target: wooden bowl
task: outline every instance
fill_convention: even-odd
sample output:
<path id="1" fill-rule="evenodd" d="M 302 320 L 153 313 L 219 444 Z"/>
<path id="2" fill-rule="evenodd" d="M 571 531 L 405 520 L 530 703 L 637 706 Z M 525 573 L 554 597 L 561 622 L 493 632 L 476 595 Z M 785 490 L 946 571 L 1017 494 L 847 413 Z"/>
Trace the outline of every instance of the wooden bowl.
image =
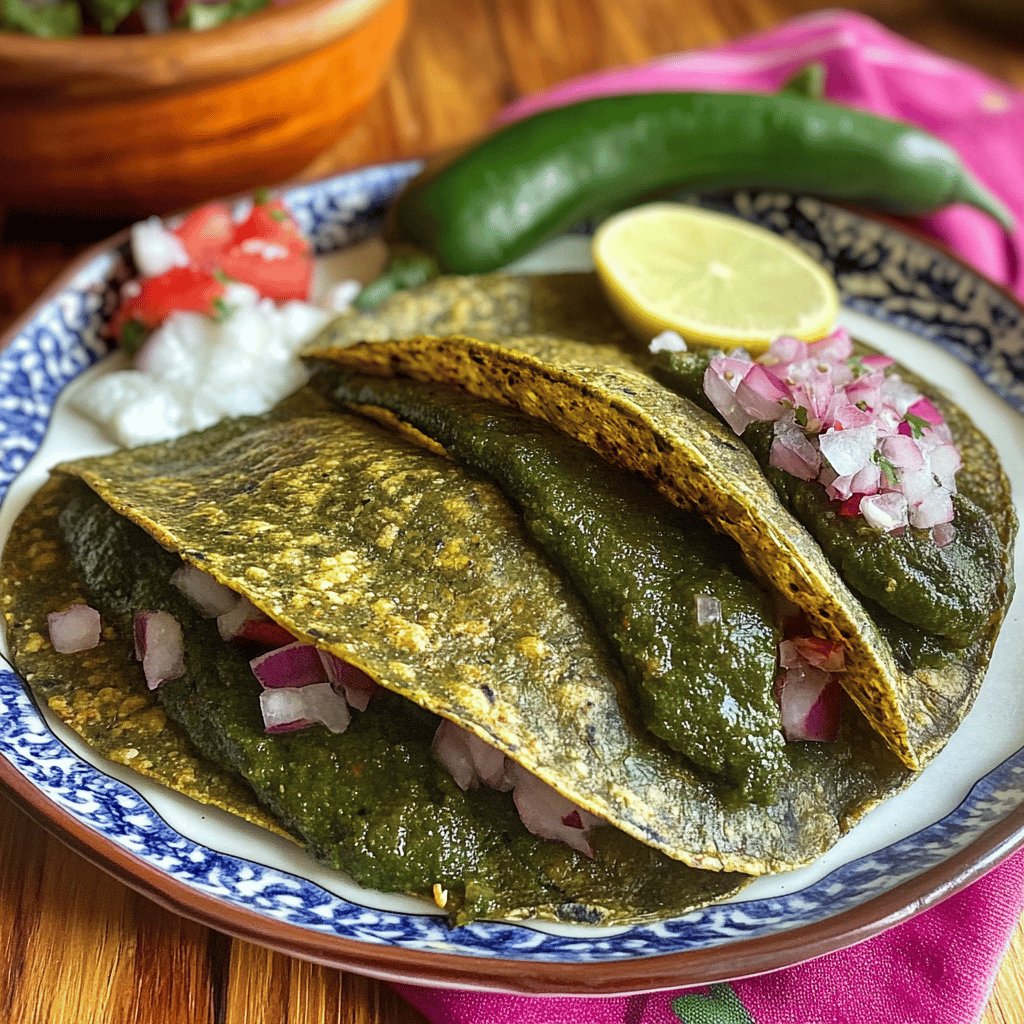
<path id="1" fill-rule="evenodd" d="M 297 0 L 291 5 L 272 8 L 210 31 L 48 40 L 0 32 L 0 196 L 5 205 L 50 212 L 126 216 L 173 210 L 212 197 L 291 177 L 338 138 L 379 87 L 408 15 L 407 0 Z"/>

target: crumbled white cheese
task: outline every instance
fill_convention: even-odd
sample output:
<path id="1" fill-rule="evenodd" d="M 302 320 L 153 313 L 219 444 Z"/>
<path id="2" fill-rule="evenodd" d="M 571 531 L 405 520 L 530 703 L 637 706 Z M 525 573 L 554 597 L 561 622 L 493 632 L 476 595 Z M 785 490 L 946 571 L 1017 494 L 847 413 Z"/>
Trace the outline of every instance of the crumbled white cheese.
<path id="1" fill-rule="evenodd" d="M 309 374 L 295 355 L 330 318 L 328 311 L 300 302 L 276 304 L 268 300 L 253 301 L 254 292 L 244 286 L 231 286 L 225 299 L 234 310 L 223 323 L 195 313 L 176 312 L 148 338 L 136 359 L 135 368 L 99 377 L 75 396 L 73 406 L 107 430 L 120 445 L 131 447 L 210 427 L 224 417 L 263 413 L 306 383 Z"/>

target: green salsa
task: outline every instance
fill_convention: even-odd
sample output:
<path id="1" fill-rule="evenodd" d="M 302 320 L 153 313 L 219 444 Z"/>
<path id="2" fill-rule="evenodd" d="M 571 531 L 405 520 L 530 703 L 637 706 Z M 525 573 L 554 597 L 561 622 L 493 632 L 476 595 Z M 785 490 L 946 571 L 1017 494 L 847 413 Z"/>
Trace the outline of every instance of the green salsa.
<path id="1" fill-rule="evenodd" d="M 893 636 L 895 652 L 902 662 L 918 654 L 933 664 L 943 648 L 962 649 L 986 628 L 1001 606 L 1004 588 L 1002 542 L 984 505 L 968 487 L 955 497 L 956 540 L 940 549 L 927 531 L 909 528 L 899 537 L 876 530 L 861 517 L 842 517 L 819 483 L 802 480 L 768 464 L 772 437 L 772 424 L 754 423 L 745 431 L 742 438 L 757 459 L 770 483 L 799 521 L 807 528 L 850 587 L 889 614 L 893 620 L 939 640 L 914 638 L 908 630 L 897 627 Z M 662 354 L 655 359 L 654 374 L 665 385 L 714 413 L 703 389 L 704 372 L 717 351 Z"/>
<path id="2" fill-rule="evenodd" d="M 337 400 L 385 407 L 444 446 L 461 463 L 492 478 L 521 510 L 527 531 L 576 586 L 617 655 L 638 697 L 645 723 L 650 731 L 701 767 L 729 778 L 745 795 L 761 801 L 770 798 L 787 769 L 779 710 L 773 694 L 779 636 L 771 601 L 746 572 L 731 541 L 714 532 L 698 515 L 676 509 L 633 474 L 612 468 L 585 446 L 522 414 L 442 387 L 401 380 L 349 376 L 325 367 L 318 383 Z M 703 598 L 719 602 L 720 621 L 699 621 L 697 603 Z"/>
<path id="3" fill-rule="evenodd" d="M 383 690 L 341 736 L 318 727 L 280 735 L 265 735 L 259 708 L 259 688 L 244 653 L 220 640 L 214 621 L 202 618 L 168 580 L 181 561 L 115 512 L 81 482 L 62 480 L 67 496 L 59 526 L 91 600 L 122 636 L 131 637 L 133 613 L 143 610 L 167 610 L 181 623 L 186 639 L 186 675 L 159 688 L 155 696 L 171 720 L 180 724 L 204 757 L 246 780 L 260 802 L 320 860 L 369 887 L 430 897 L 436 884 L 448 893 L 446 908 L 453 922 L 535 913 L 589 923 L 637 920 L 678 912 L 727 896 L 743 883 L 742 875 L 698 871 L 675 861 L 607 826 L 595 830 L 593 860 L 529 834 L 520 822 L 510 794 L 482 788 L 463 793 L 430 755 L 431 740 L 440 719 L 407 700 Z M 146 692 L 137 666 L 125 665 L 138 676 L 137 689 Z"/>

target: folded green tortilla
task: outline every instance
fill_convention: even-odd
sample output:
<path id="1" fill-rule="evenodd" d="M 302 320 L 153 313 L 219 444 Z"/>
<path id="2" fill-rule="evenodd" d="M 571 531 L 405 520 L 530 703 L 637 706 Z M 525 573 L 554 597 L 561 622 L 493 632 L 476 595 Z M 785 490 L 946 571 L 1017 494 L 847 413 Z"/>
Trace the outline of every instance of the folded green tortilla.
<path id="1" fill-rule="evenodd" d="M 1011 544 L 1002 538 L 998 607 L 968 646 L 954 652 L 937 668 L 922 664 L 909 672 L 897 663 L 891 643 L 819 547 L 774 490 L 743 443 L 714 418 L 638 370 L 579 361 L 577 342 L 568 342 L 561 357 L 557 340 L 545 338 L 537 356 L 530 338 L 493 343 L 460 336 L 441 338 L 423 336 L 386 343 L 314 346 L 311 354 L 351 371 L 385 376 L 406 375 L 421 381 L 456 386 L 480 398 L 509 405 L 584 443 L 614 466 L 637 472 L 674 505 L 698 511 L 718 530 L 736 540 L 752 572 L 805 613 L 818 634 L 845 644 L 847 668 L 840 678 L 845 689 L 880 736 L 909 768 L 918 768 L 946 741 L 953 725 L 936 706 L 940 703 L 960 720 L 973 698 L 1013 588 L 1008 568 Z M 1008 490 L 1002 477 L 1003 504 L 1009 506 Z"/>
<path id="2" fill-rule="evenodd" d="M 269 416 L 230 423 L 172 442 L 67 464 L 20 520 L 0 567 L 12 649 L 36 693 L 102 752 L 203 800 L 284 829 L 363 884 L 420 895 L 447 891 L 452 920 L 529 915 L 607 922 L 671 915 L 735 892 L 743 877 L 806 865 L 878 802 L 909 783 L 958 726 L 980 685 L 1009 596 L 1008 573 L 998 611 L 970 643 L 909 665 L 899 661 L 892 623 L 859 601 L 741 444 L 705 412 L 651 379 L 652 360 L 619 346 L 589 274 L 529 279 L 446 279 L 391 301 L 378 320 L 355 314 L 333 325 L 317 347 L 320 392 L 383 423 L 340 413 Z M 337 737 L 318 729 L 265 737 L 252 672 L 166 582 L 183 559 L 246 597 L 294 635 L 363 669 L 390 692 Z M 525 833 L 506 794 L 480 789 L 463 794 L 429 754 L 439 715 L 475 734 L 611 825 L 596 832 L 594 861 Z M 779 595 L 802 606 L 822 634 L 843 640 L 854 669 L 844 681 L 852 697 L 836 743 L 780 743 L 771 688 Z M 188 674 L 150 696 L 121 641 L 139 604 L 169 610 L 187 626 Z M 953 409 L 946 417 L 969 462 L 964 479 L 982 479 L 1007 570 L 1016 525 L 998 460 L 968 419 Z M 70 658 L 52 653 L 41 620 L 78 597 L 101 608 L 110 636 L 96 651 Z M 700 596 L 722 597 L 722 624 L 690 624 L 689 610 Z M 386 338 L 423 329 L 473 330 L 490 338 Z M 574 335 L 560 339 L 559 301 L 574 310 Z"/>
<path id="3" fill-rule="evenodd" d="M 593 831 L 594 859 L 529 834 L 519 820 L 510 794 L 483 788 L 463 793 L 430 753 L 439 718 L 396 693 L 377 696 L 340 736 L 319 728 L 266 736 L 259 710 L 259 687 L 244 653 L 221 640 L 214 621 L 202 618 L 169 580 L 182 559 L 113 509 L 74 475 L 55 475 L 18 519 L 1 561 L 3 605 L 12 655 L 37 697 L 99 752 L 193 798 L 297 838 L 319 859 L 368 887 L 435 898 L 457 924 L 480 918 L 539 916 L 581 923 L 628 923 L 681 913 L 732 894 L 748 880 L 742 875 L 694 870 L 608 826 Z M 567 669 L 555 659 L 588 647 L 587 626 L 570 605 L 563 613 L 549 606 L 564 599 L 564 588 L 522 542 L 502 499 L 443 460 L 345 416 L 305 420 L 237 421 L 171 445 L 141 451 L 136 474 L 126 469 L 133 452 L 68 468 L 109 489 L 124 474 L 127 492 L 142 477 L 173 506 L 217 479 L 218 495 L 188 517 L 203 539 L 180 552 L 207 569 L 232 562 L 202 556 L 213 547 L 243 555 L 241 576 L 261 579 L 271 603 L 294 601 L 307 638 L 328 628 L 310 606 L 356 609 L 338 635 L 360 635 L 381 675 L 406 679 L 421 674 L 416 653 L 432 651 L 435 629 L 462 636 L 447 654 L 496 643 L 507 665 L 551 664 L 553 680 Z M 166 610 L 182 624 L 186 639 L 186 675 L 150 693 L 132 653 L 132 617 L 139 610 Z M 49 643 L 45 616 L 80 600 L 102 611 L 105 636 L 99 647 L 73 655 L 57 654 Z M 478 599 L 519 620 L 524 601 L 536 602 L 546 621 L 491 640 L 476 615 Z M 307 529 L 319 511 L 352 524 L 343 546 Z M 316 501 L 289 506 L 287 496 L 293 486 Z M 476 692 L 483 686 L 467 662 L 462 680 Z M 293 544 L 261 557 L 288 529 Z M 248 514 L 236 515 L 239 501 L 259 492 Z M 353 454 L 347 470 L 334 461 L 342 450 Z M 312 573 L 305 589 L 294 572 L 297 566 Z M 435 656 L 427 653 L 427 677 L 437 669 Z M 545 637 L 565 650 L 544 652 Z M 258 465 L 262 487 L 248 487 Z M 601 655 L 595 652 L 588 670 L 598 672 Z M 417 576 L 428 561 L 434 580 Z M 316 478 L 313 494 L 301 487 Z M 364 577 L 367 557 L 376 568 Z"/>

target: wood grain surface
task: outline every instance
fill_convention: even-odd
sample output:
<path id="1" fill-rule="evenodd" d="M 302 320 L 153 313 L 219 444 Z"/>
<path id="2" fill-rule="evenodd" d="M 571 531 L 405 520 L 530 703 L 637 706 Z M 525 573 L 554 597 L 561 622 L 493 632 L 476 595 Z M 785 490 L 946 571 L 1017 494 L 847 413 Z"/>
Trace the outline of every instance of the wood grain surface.
<path id="1" fill-rule="evenodd" d="M 384 985 L 291 959 L 221 935 L 167 913 L 85 863 L 0 798 L 0 1024 L 402 1024 L 422 1024 L 422 1019 Z M 435 152 L 479 132 L 502 105 L 513 98 L 586 71 L 722 41 L 819 6 L 801 0 L 418 0 L 399 58 L 382 92 L 351 132 L 305 172 L 311 177 L 370 162 Z M 121 225 L 76 223 L 0 210 L 0 328 L 24 309 L 78 250 Z M 1024 87 L 1024 48 L 1006 32 L 990 31 L 956 14 L 953 6 L 920 0 L 862 0 L 856 6 L 910 37 Z M 982 1024 L 1024 1023 L 1024 933 L 1018 926 Z"/>

